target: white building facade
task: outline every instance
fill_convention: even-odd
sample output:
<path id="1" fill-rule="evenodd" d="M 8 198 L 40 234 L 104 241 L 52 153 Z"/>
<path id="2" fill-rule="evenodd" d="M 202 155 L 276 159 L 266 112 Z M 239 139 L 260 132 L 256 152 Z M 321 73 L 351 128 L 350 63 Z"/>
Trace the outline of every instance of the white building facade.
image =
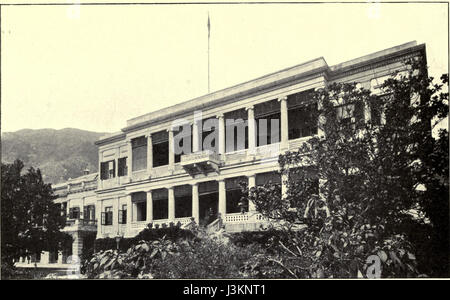
<path id="1" fill-rule="evenodd" d="M 426 57 L 425 46 L 411 42 L 333 66 L 328 66 L 324 59 L 320 58 L 225 89 L 208 94 L 173 106 L 128 120 L 126 126 L 119 132 L 105 136 L 96 142 L 99 152 L 99 174 L 84 176 L 82 187 L 71 183 L 69 192 L 58 199 L 67 212 L 69 219 L 84 220 L 70 223 L 65 230 L 74 236 L 73 254 L 80 252 L 83 232 L 96 231 L 96 238 L 115 237 L 133 237 L 151 223 L 154 227 L 180 223 L 183 227 L 194 221 L 205 225 L 218 223 L 230 232 L 258 229 L 265 221 L 251 203 L 243 206 L 239 204 L 242 196 L 239 183 L 244 182 L 250 187 L 263 184 L 269 180 L 280 183 L 285 188 L 279 172 L 278 155 L 286 151 L 296 151 L 303 142 L 313 136 L 321 134 L 316 121 L 309 118 L 311 110 L 318 107 L 308 99 L 309 92 L 325 87 L 332 82 L 356 82 L 376 92 L 379 85 L 388 77 L 396 72 L 405 70 L 404 59 L 420 56 Z M 183 153 L 178 152 L 180 147 L 190 150 Z"/>

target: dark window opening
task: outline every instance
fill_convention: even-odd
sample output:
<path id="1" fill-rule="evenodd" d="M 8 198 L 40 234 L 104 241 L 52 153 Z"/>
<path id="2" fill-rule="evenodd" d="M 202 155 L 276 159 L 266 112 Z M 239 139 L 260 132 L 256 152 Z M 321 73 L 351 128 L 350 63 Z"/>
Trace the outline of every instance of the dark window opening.
<path id="1" fill-rule="evenodd" d="M 118 215 L 119 224 L 127 224 L 127 205 L 125 204 L 123 204 L 121 208 L 121 210 L 119 210 L 119 217 Z"/>
<path id="2" fill-rule="evenodd" d="M 178 130 L 173 132 L 174 136 L 174 143 L 178 143 L 178 145 L 173 145 L 176 147 L 180 147 L 178 148 L 182 149 L 182 153 L 174 153 L 174 162 L 178 164 L 181 160 L 181 156 L 184 155 L 192 153 L 193 149 L 192 126 L 190 126 L 190 131 L 187 133 L 185 130 L 184 135 L 182 134 L 183 128 L 183 126 L 180 126 Z M 185 146 L 190 148 L 185 150 L 184 148 Z M 167 163 L 168 165 L 168 160 Z"/>
<path id="3" fill-rule="evenodd" d="M 217 146 L 218 144 L 218 121 L 219 123 L 218 119 L 214 118 L 209 118 L 202 121 L 202 135 L 201 142 L 202 144 L 200 148 L 204 151 L 209 150 L 213 152 L 218 152 Z M 208 140 L 206 144 L 205 140 L 208 136 Z M 207 126 L 205 126 L 206 121 L 207 122 Z"/>
<path id="4" fill-rule="evenodd" d="M 317 104 L 311 104 L 309 105 L 292 108 L 288 110 L 288 131 L 289 139 L 294 139 L 311 136 L 317 134 L 318 127 Z"/>
<path id="5" fill-rule="evenodd" d="M 113 211 L 112 206 L 108 206 L 110 207 L 105 207 L 105 211 L 102 214 L 102 225 L 109 226 L 113 224 Z"/>
<path id="6" fill-rule="evenodd" d="M 83 215 L 83 219 L 86 220 L 95 220 L 95 205 L 89 205 L 84 207 Z"/>
<path id="7" fill-rule="evenodd" d="M 137 171 L 142 170 L 147 168 L 147 139 L 144 135 L 143 137 L 136 138 L 131 141 L 132 143 L 132 169 L 133 171 Z"/>
<path id="8" fill-rule="evenodd" d="M 240 177 L 230 178 L 225 180 L 226 194 L 226 213 L 237 213 L 244 212 L 248 211 L 248 200 L 246 197 L 243 199 L 244 194 L 242 192 L 241 187 L 241 183 L 248 184 L 248 180 L 247 177 L 242 176 Z M 244 200 L 244 202 L 241 201 Z"/>
<path id="9" fill-rule="evenodd" d="M 247 122 L 248 118 L 247 111 L 244 109 L 234 111 L 225 113 L 224 117 L 225 119 L 225 126 L 226 152 L 230 152 L 248 149 L 248 126 Z M 238 134 L 245 136 L 238 138 Z M 242 138 L 244 139 L 242 142 Z"/>
<path id="10" fill-rule="evenodd" d="M 127 162 L 127 157 L 123 157 L 118 159 L 118 176 L 127 176 L 128 171 Z"/>
<path id="11" fill-rule="evenodd" d="M 192 187 L 189 185 L 185 185 L 181 186 L 176 186 L 174 190 L 175 200 L 175 217 L 178 218 L 188 217 L 192 216 Z"/>
<path id="12" fill-rule="evenodd" d="M 156 190 L 152 191 L 153 207 L 153 219 L 156 220 L 167 219 L 168 217 L 168 193 L 167 189 L 159 189 L 161 190 Z"/>
<path id="13" fill-rule="evenodd" d="M 100 177 L 101 175 L 101 180 L 105 180 L 114 178 L 115 176 L 115 160 L 109 160 L 111 161 L 101 162 L 101 172 Z"/>
<path id="14" fill-rule="evenodd" d="M 72 219 L 79 219 L 80 217 L 80 208 L 78 207 L 71 207 L 73 208 L 69 208 L 69 218 Z"/>

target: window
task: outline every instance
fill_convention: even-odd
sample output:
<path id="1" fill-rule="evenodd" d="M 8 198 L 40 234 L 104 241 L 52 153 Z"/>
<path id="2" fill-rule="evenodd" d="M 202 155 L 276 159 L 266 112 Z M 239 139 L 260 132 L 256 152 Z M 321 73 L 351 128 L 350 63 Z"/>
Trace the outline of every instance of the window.
<path id="1" fill-rule="evenodd" d="M 123 204 L 121 208 L 121 210 L 119 210 L 119 217 L 118 215 L 119 224 L 127 224 L 127 205 L 125 204 Z"/>
<path id="2" fill-rule="evenodd" d="M 108 226 L 113 224 L 113 211 L 112 206 L 108 206 L 110 207 L 105 207 L 105 211 L 102 214 L 102 225 Z"/>
<path id="3" fill-rule="evenodd" d="M 71 207 L 73 208 L 69 208 L 69 218 L 72 219 L 79 219 L 80 217 L 80 208 L 78 207 Z"/>
<path id="4" fill-rule="evenodd" d="M 83 212 L 83 219 L 88 220 L 95 220 L 95 205 L 87 205 L 89 206 L 85 206 Z"/>
<path id="5" fill-rule="evenodd" d="M 248 149 L 248 126 L 247 122 L 248 118 L 247 111 L 244 109 L 234 111 L 225 113 L 224 117 L 225 119 L 225 124 L 226 152 L 230 152 Z"/>
<path id="6" fill-rule="evenodd" d="M 257 146 L 262 146 L 264 145 L 276 143 L 280 141 L 280 122 L 281 118 L 280 113 L 280 103 L 276 100 L 272 100 L 270 101 L 255 105 L 255 110 L 254 108 L 255 116 L 257 133 Z"/>
<path id="7" fill-rule="evenodd" d="M 288 106 L 288 131 L 289 139 L 294 139 L 311 136 L 317 134 L 318 116 L 317 114 L 318 110 L 316 103 L 312 103 L 311 94 L 314 90 L 308 90 L 293 94 L 288 96 L 287 104 Z"/>
<path id="8" fill-rule="evenodd" d="M 146 193 L 144 192 L 140 192 L 132 194 L 132 201 L 135 208 L 136 215 L 135 216 L 135 221 L 145 221 L 146 219 L 146 210 L 147 206 L 146 199 Z"/>
<path id="9" fill-rule="evenodd" d="M 181 186 L 177 186 L 174 188 L 175 204 L 175 217 L 177 218 L 188 217 L 192 216 L 192 187 L 189 185 L 185 185 Z"/>
<path id="10" fill-rule="evenodd" d="M 109 161 L 103 162 L 101 164 L 101 180 L 111 179 L 115 177 L 115 161 L 113 160 Z"/>
<path id="11" fill-rule="evenodd" d="M 127 176 L 128 171 L 127 162 L 127 157 L 123 157 L 118 159 L 118 176 Z"/>
<path id="12" fill-rule="evenodd" d="M 240 185 L 241 182 L 248 183 L 248 179 L 245 177 L 236 177 L 234 178 L 230 178 L 225 180 L 226 192 L 226 213 L 237 213 L 245 211 L 248 211 L 248 200 L 249 199 L 245 198 L 245 202 L 241 203 L 242 196 L 243 196 Z"/>
<path id="13" fill-rule="evenodd" d="M 167 189 L 159 189 L 157 190 L 153 190 L 152 192 L 153 208 L 153 219 L 156 220 L 163 219 L 167 219 L 168 217 L 168 193 Z"/>
<path id="14" fill-rule="evenodd" d="M 141 136 L 143 137 L 136 138 L 131 141 L 132 143 L 132 171 L 136 171 L 143 170 L 147 168 L 147 139 L 145 136 Z"/>
<path id="15" fill-rule="evenodd" d="M 352 125 L 353 125 L 357 122 L 364 120 L 364 116 L 363 103 L 359 102 L 358 103 L 350 104 L 346 104 L 339 106 L 336 107 L 337 118 L 338 118 L 343 126 Z"/>
<path id="16" fill-rule="evenodd" d="M 210 118 L 202 120 L 202 131 L 201 146 L 198 148 L 204 151 L 208 150 L 214 152 L 218 152 L 217 146 L 218 144 L 218 126 L 219 120 L 215 118 Z"/>
<path id="17" fill-rule="evenodd" d="M 154 134 L 152 134 L 153 154 L 153 167 L 163 166 L 164 165 L 168 165 L 169 161 L 169 153 L 168 132 L 166 131 L 162 131 Z"/>
<path id="18" fill-rule="evenodd" d="M 192 139 L 192 126 L 190 126 L 186 124 L 184 124 L 177 129 L 179 130 L 174 130 L 173 134 L 174 136 L 174 162 L 177 163 L 181 161 L 181 156 L 184 155 L 192 153 L 193 148 Z M 182 153 L 177 153 L 177 152 L 181 152 Z"/>

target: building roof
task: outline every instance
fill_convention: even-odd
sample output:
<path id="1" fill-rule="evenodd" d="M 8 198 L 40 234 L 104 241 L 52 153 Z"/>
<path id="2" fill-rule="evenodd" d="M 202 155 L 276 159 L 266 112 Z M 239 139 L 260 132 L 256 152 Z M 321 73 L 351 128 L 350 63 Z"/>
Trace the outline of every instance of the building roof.
<path id="1" fill-rule="evenodd" d="M 120 131 L 100 138 L 96 143 L 97 145 L 104 144 L 111 141 L 124 138 L 126 133 L 135 130 L 160 122 L 167 121 L 193 111 L 207 108 L 244 97 L 273 87 L 293 81 L 312 76 L 324 75 L 328 78 L 338 76 L 342 73 L 392 57 L 401 55 L 418 50 L 425 50 L 425 44 L 417 45 L 416 40 L 397 46 L 373 53 L 329 67 L 324 58 L 320 57 L 258 78 L 217 91 L 171 106 L 127 120 L 127 126 Z"/>

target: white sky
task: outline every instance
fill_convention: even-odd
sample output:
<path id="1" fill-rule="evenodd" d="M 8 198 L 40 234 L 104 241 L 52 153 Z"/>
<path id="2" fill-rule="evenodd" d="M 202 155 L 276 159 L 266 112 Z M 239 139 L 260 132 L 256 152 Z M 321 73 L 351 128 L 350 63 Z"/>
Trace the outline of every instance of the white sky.
<path id="1" fill-rule="evenodd" d="M 1 7 L 2 77 L 1 119 L 2 131 L 13 131 L 25 128 L 62 128 L 71 127 L 95 131 L 115 132 L 124 127 L 128 119 L 190 99 L 207 93 L 207 15 L 209 10 L 211 21 L 211 92 L 322 56 L 331 65 L 414 40 L 426 44 L 427 56 L 431 74 L 437 77 L 448 72 L 448 4 L 431 3 L 427 4 L 362 4 L 291 4 L 239 5 L 171 5 L 81 6 L 79 11 L 71 6 L 5 6 Z"/>

